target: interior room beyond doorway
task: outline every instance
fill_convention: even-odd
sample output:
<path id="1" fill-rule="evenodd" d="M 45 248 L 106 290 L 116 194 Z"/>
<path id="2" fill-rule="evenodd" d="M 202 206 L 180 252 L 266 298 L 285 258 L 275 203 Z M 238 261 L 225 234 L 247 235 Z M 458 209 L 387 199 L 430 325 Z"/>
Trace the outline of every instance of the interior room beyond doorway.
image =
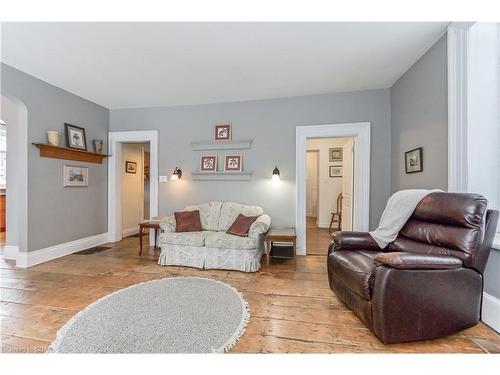
<path id="1" fill-rule="evenodd" d="M 352 230 L 352 215 L 354 203 L 353 194 L 354 175 L 353 171 L 354 139 L 349 137 L 341 138 L 313 138 L 307 139 L 307 146 L 306 165 L 307 169 L 306 214 L 307 218 L 306 237 L 306 243 L 307 255 L 326 255 L 331 238 L 331 232 L 342 230 Z"/>

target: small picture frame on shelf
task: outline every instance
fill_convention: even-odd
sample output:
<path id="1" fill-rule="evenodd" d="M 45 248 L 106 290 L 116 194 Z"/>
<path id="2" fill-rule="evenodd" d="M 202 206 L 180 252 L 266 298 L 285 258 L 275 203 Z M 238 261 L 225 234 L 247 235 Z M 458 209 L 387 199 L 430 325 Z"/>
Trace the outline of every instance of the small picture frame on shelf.
<path id="1" fill-rule="evenodd" d="M 415 149 L 405 152 L 405 173 L 408 174 L 412 173 L 421 172 L 423 171 L 423 166 L 422 147 L 420 147 Z"/>
<path id="2" fill-rule="evenodd" d="M 84 128 L 69 124 L 65 122 L 65 131 L 66 135 L 67 147 L 69 148 L 87 151 L 86 134 Z"/>
<path id="3" fill-rule="evenodd" d="M 214 128 L 214 138 L 216 141 L 223 140 L 231 140 L 232 138 L 232 124 L 228 123 L 224 123 L 226 124 L 216 124 Z"/>
<path id="4" fill-rule="evenodd" d="M 329 177 L 331 178 L 335 178 L 342 177 L 343 175 L 343 167 L 341 166 L 329 166 Z"/>
<path id="5" fill-rule="evenodd" d="M 242 170 L 242 156 L 239 154 L 234 154 L 232 155 L 225 155 L 224 160 L 224 171 L 227 172 L 241 172 Z"/>
<path id="6" fill-rule="evenodd" d="M 217 155 L 202 155 L 200 158 L 200 172 L 216 172 L 217 170 Z"/>
<path id="7" fill-rule="evenodd" d="M 87 187 L 89 184 L 89 167 L 74 166 L 68 165 L 63 165 L 63 186 L 68 187 Z"/>
<path id="8" fill-rule="evenodd" d="M 126 173 L 136 174 L 137 172 L 137 163 L 135 162 L 130 161 L 126 161 L 125 170 Z"/>

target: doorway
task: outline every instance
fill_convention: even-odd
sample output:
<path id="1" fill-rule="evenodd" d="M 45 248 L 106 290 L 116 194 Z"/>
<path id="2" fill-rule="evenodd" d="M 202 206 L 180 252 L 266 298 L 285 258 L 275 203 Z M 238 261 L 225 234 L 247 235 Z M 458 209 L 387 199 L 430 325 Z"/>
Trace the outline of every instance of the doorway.
<path id="1" fill-rule="evenodd" d="M 308 138 L 306 156 L 307 179 L 306 184 L 307 193 L 306 202 L 306 255 L 326 255 L 331 239 L 331 232 L 342 230 L 352 230 L 352 210 L 354 206 L 352 189 L 354 184 L 353 177 L 354 138 L 349 137 L 329 137 L 325 138 Z"/>
<path id="2" fill-rule="evenodd" d="M 6 130 L 6 123 L 0 119 L 0 246 L 3 246 L 5 244 L 6 236 L 6 150 L 7 143 Z"/>
<path id="3" fill-rule="evenodd" d="M 108 224 L 109 242 L 115 242 L 120 241 L 124 235 L 132 235 L 135 230 L 134 226 L 146 219 L 152 218 L 158 215 L 158 131 L 132 131 L 130 132 L 109 132 L 109 149 L 111 155 L 108 160 Z M 130 224 L 126 224 L 123 219 L 124 211 L 129 209 L 127 196 L 123 189 L 123 183 L 127 183 L 126 178 L 134 176 L 137 181 L 135 188 L 139 192 L 140 197 L 134 205 L 130 205 L 133 209 L 135 217 Z M 138 159 L 132 160 L 127 151 L 128 147 L 123 144 L 134 144 L 139 148 Z M 148 174 L 148 182 L 145 181 L 145 164 L 144 159 L 147 151 L 149 159 Z M 147 193 L 149 213 L 144 208 L 144 202 Z M 150 233 L 149 245 L 154 245 L 154 234 Z M 148 185 L 148 189 L 144 189 L 144 184 Z M 127 161 L 132 162 L 127 168 Z M 126 205 L 122 204 L 126 199 Z"/>
<path id="4" fill-rule="evenodd" d="M 150 146 L 149 142 L 122 142 L 122 182 L 121 186 L 122 192 L 121 196 L 122 214 L 122 236 L 125 237 L 136 235 L 139 231 L 139 223 L 150 220 L 149 213 L 149 183 L 149 152 Z"/>
<path id="5" fill-rule="evenodd" d="M 308 254 L 307 247 L 307 158 L 308 139 L 323 138 L 343 138 L 350 139 L 352 143 L 343 145 L 342 152 L 348 152 L 352 153 L 351 166 L 346 169 L 348 174 L 350 170 L 353 177 L 346 180 L 352 183 L 351 187 L 341 187 L 351 192 L 351 196 L 347 195 L 347 200 L 342 207 L 343 214 L 347 215 L 343 225 L 355 231 L 367 231 L 369 227 L 369 201 L 370 179 L 370 123 L 356 123 L 300 126 L 296 127 L 296 215 L 297 255 L 304 255 Z M 333 162 L 328 162 L 328 168 L 320 169 L 319 194 L 323 185 L 321 173 L 328 173 L 328 180 L 331 172 L 332 176 L 339 175 L 345 176 L 343 170 L 346 166 L 343 160 L 341 168 Z M 323 206 L 320 197 L 318 205 L 320 213 Z M 325 225 L 319 212 L 319 224 Z M 327 217 L 332 213 L 327 209 Z M 318 245 L 325 248 L 324 254 L 328 246 Z M 350 147 L 350 151 L 346 149 Z"/>

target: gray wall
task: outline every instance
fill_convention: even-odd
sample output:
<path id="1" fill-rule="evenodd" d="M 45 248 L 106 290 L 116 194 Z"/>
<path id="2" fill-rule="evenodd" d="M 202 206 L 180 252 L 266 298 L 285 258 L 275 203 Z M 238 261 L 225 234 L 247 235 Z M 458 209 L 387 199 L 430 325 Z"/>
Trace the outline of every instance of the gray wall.
<path id="1" fill-rule="evenodd" d="M 87 145 L 92 151 L 92 139 L 106 139 L 109 123 L 109 110 L 33 77 L 2 63 L 1 68 L 2 94 L 14 96 L 26 105 L 28 112 L 28 208 L 28 251 L 36 250 L 90 236 L 107 232 L 107 163 L 99 164 L 84 163 L 39 157 L 39 151 L 31 142 L 47 142 L 46 130 L 58 130 L 64 134 L 64 122 L 87 128 Z M 63 186 L 63 164 L 89 166 L 89 187 L 71 188 Z"/>
<path id="2" fill-rule="evenodd" d="M 436 188 L 447 190 L 447 41 L 445 35 L 425 53 L 391 88 L 391 114 L 392 128 L 391 132 L 392 156 L 392 171 L 391 188 L 392 192 L 402 189 L 413 188 Z M 418 147 L 423 147 L 423 173 L 405 174 L 404 152 Z"/>
<path id="3" fill-rule="evenodd" d="M 372 123 L 371 144 L 371 180 L 370 227 L 376 226 L 390 192 L 390 97 L 388 89 L 255 101 L 186 106 L 110 110 L 110 131 L 159 130 L 159 174 L 170 176 L 176 165 L 183 170 L 182 180 L 160 184 L 159 189 L 160 214 L 167 215 L 190 204 L 216 200 L 231 200 L 245 204 L 261 205 L 271 216 L 275 225 L 295 225 L 295 127 L 301 125 L 327 124 L 368 121 Z M 200 153 L 190 149 L 190 141 L 213 139 L 213 125 L 218 122 L 231 122 L 233 126 L 233 139 L 253 139 L 252 149 L 242 151 L 244 169 L 254 172 L 253 179 L 249 181 L 192 181 L 189 172 L 197 170 Z M 280 168 L 282 183 L 278 186 L 273 186 L 270 179 L 275 164 Z M 223 152 L 219 152 L 219 168 L 222 167 Z"/>
<path id="4" fill-rule="evenodd" d="M 492 249 L 485 271 L 484 290 L 488 293 L 500 299 L 500 250 Z"/>

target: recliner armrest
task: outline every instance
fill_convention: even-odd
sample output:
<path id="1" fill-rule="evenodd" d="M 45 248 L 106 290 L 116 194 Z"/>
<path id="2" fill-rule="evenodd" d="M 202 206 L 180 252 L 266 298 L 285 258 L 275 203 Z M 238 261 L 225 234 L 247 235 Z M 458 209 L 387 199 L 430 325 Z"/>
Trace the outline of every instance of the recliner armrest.
<path id="1" fill-rule="evenodd" d="M 375 262 L 379 263 L 386 266 L 397 269 L 420 270 L 433 270 L 456 269 L 462 267 L 462 260 L 454 256 L 442 255 L 421 254 L 405 252 L 392 252 L 390 253 L 386 253 L 380 254 L 375 258 Z"/>
<path id="2" fill-rule="evenodd" d="M 333 233 L 332 238 L 332 242 L 330 246 L 329 252 L 333 251 L 352 250 L 367 250 L 380 251 L 382 250 L 368 232 L 341 231 Z"/>

